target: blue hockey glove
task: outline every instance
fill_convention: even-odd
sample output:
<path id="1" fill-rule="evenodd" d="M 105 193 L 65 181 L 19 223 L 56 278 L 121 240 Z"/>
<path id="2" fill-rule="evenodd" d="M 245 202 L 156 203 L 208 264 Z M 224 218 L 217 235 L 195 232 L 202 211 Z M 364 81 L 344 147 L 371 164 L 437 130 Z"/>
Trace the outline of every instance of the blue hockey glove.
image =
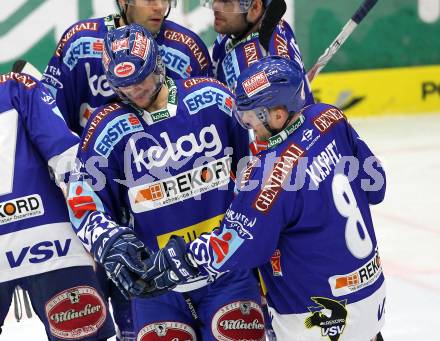
<path id="1" fill-rule="evenodd" d="M 154 290 L 149 283 L 143 280 L 141 276 L 145 274 L 146 269 L 145 264 L 142 262 L 150 256 L 143 243 L 132 233 L 125 233 L 108 242 L 111 244 L 106 245 L 105 252 L 103 253 L 101 262 L 103 265 L 109 278 L 115 283 L 118 288 L 127 299 L 131 296 L 140 296 Z"/>
<path id="2" fill-rule="evenodd" d="M 186 244 L 183 238 L 176 236 L 172 236 L 164 248 L 152 255 L 144 262 L 147 267 L 146 273 L 142 278 L 148 281 L 151 281 L 155 290 L 165 290 L 174 288 L 176 285 L 181 284 L 192 278 L 196 277 L 200 273 L 191 255 L 186 252 Z"/>

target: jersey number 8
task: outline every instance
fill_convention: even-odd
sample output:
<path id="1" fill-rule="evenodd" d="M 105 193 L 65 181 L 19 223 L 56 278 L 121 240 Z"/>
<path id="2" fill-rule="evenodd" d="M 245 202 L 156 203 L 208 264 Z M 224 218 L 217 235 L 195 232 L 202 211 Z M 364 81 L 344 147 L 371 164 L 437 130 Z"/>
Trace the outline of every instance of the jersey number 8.
<path id="1" fill-rule="evenodd" d="M 336 208 L 341 215 L 347 219 L 345 227 L 345 238 L 347 247 L 353 256 L 359 259 L 365 258 L 370 255 L 373 249 L 373 245 L 360 210 L 348 179 L 344 174 L 335 174 L 332 183 L 332 192 L 334 201 Z"/>

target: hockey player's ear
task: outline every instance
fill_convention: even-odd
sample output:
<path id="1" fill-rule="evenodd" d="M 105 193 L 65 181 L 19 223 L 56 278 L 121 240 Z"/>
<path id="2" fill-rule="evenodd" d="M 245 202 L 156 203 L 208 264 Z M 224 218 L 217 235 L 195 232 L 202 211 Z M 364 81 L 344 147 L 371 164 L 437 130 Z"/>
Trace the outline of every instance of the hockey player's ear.
<path id="1" fill-rule="evenodd" d="M 288 112 L 284 106 L 276 106 L 278 107 L 271 108 L 269 112 L 270 121 L 269 122 L 271 127 L 275 129 L 281 129 L 284 125 L 289 116 Z"/>
<path id="2" fill-rule="evenodd" d="M 265 9 L 263 4 L 263 0 L 253 0 L 248 10 L 247 17 L 248 22 L 255 24 L 262 18 Z"/>

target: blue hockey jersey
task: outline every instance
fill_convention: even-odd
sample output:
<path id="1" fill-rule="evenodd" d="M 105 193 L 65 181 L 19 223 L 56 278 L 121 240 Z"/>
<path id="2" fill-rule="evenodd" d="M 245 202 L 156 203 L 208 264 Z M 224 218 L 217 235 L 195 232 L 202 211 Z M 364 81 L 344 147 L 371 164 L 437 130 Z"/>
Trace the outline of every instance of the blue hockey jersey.
<path id="1" fill-rule="evenodd" d="M 165 245 L 171 235 L 180 235 L 188 241 L 218 226 L 233 196 L 234 183 L 230 179 L 230 171 L 236 171 L 238 160 L 247 155 L 247 135 L 232 116 L 234 99 L 226 86 L 214 79 L 208 78 L 195 78 L 174 81 L 167 77 L 169 95 L 167 108 L 156 112 L 138 111 L 131 106 L 118 102 L 99 108 L 90 119 L 82 138 L 78 156 L 83 165 L 79 180 L 71 183 L 69 193 L 70 214 L 78 235 L 86 247 L 94 251 L 94 241 L 110 229 L 118 230 L 130 226 L 149 249 L 156 250 Z"/>
<path id="2" fill-rule="evenodd" d="M 351 126 L 338 108 L 324 104 L 307 106 L 298 120 L 269 140 L 269 147 L 250 162 L 238 180 L 239 192 L 227 212 L 219 230 L 209 235 L 203 235 L 189 245 L 189 251 L 200 266 L 212 272 L 256 267 L 260 269 L 267 291 L 268 305 L 278 314 L 292 316 L 292 320 L 286 320 L 292 334 L 290 340 L 322 340 L 319 328 L 311 328 L 324 316 L 312 314 L 325 308 L 331 310 L 331 305 L 337 305 L 341 313 L 340 322 L 321 322 L 322 333 L 341 332 L 346 326 L 363 324 L 364 331 L 374 325 L 369 337 L 376 335 L 380 317 L 376 313 L 380 307 L 371 297 L 384 304 L 382 288 L 384 280 L 369 204 L 379 204 L 383 200 L 385 191 L 385 174 L 380 164 L 368 147 Z M 362 332 L 353 329 L 345 335 L 347 340 L 368 340 Z M 348 319 L 342 316 L 348 312 Z"/>
<path id="3" fill-rule="evenodd" d="M 16 73 L 0 74 L 0 145 L 2 149 L 0 156 L 0 246 L 0 282 L 72 266 L 93 264 L 92 259 L 88 256 L 72 230 L 63 195 L 51 177 L 47 165 L 60 175 L 66 170 L 59 167 L 58 161 L 63 158 L 71 160 L 75 157 L 79 139 L 67 127 L 53 99 L 42 84 L 28 75 Z"/>
<path id="4" fill-rule="evenodd" d="M 266 52 L 261 46 L 258 39 L 258 32 L 253 33 L 241 40 L 235 41 L 229 36 L 219 34 L 214 44 L 213 51 L 214 76 L 223 83 L 227 84 L 230 89 L 235 90 L 236 84 L 238 77 L 242 71 L 266 55 L 279 55 L 295 61 L 299 64 L 304 71 L 304 77 L 307 104 L 313 104 L 314 102 L 312 93 L 306 76 L 302 59 L 293 31 L 286 21 L 281 20 L 275 29 L 270 40 L 268 52 Z"/>
<path id="5" fill-rule="evenodd" d="M 53 56 L 49 62 L 43 76 L 43 82 L 50 90 L 69 127 L 74 131 L 81 134 L 89 116 L 99 106 L 115 101 L 117 97 L 107 82 L 102 65 L 101 59 L 103 48 L 103 40 L 107 32 L 117 27 L 120 18 L 114 14 L 103 18 L 82 20 L 67 29 L 60 40 Z M 199 76 L 210 76 L 212 72 L 211 60 L 207 48 L 198 36 L 191 31 L 169 20 L 165 20 L 160 31 L 156 37 L 157 42 L 166 67 L 166 74 L 172 78 L 177 79 Z"/>

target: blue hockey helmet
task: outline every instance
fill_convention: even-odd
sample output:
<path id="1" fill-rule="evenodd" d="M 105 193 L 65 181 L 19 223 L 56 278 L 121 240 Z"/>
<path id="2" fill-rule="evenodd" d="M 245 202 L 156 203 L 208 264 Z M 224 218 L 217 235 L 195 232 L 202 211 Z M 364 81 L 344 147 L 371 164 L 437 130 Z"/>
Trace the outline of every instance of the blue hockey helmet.
<path id="1" fill-rule="evenodd" d="M 104 41 L 104 49 L 102 59 L 105 74 L 110 85 L 119 96 L 124 97 L 119 88 L 132 86 L 140 83 L 151 75 L 155 75 L 156 79 L 154 93 L 159 91 L 164 81 L 165 72 L 165 68 L 159 53 L 158 45 L 153 38 L 150 32 L 140 25 L 136 24 L 131 24 L 111 31 L 106 34 Z"/>
<path id="2" fill-rule="evenodd" d="M 215 10 L 220 12 L 235 13 L 247 13 L 251 5 L 254 0 L 215 0 L 200 0 L 200 4 L 205 7 L 213 9 L 214 2 L 216 2 L 215 6 L 216 6 Z M 262 0 L 263 5 L 267 8 L 267 7 L 272 0 Z"/>
<path id="3" fill-rule="evenodd" d="M 304 76 L 302 68 L 298 63 L 280 56 L 268 56 L 253 64 L 239 75 L 235 92 L 236 94 L 236 103 L 238 110 L 250 110 L 257 107 L 263 107 L 270 108 L 281 105 L 285 106 L 289 113 L 294 113 L 302 108 L 305 103 Z"/>
<path id="4" fill-rule="evenodd" d="M 242 72 L 238 78 L 235 91 L 236 97 L 236 110 L 234 111 L 237 119 L 242 126 L 248 129 L 253 128 L 243 121 L 243 117 L 253 113 L 253 116 L 264 124 L 269 131 L 274 132 L 268 125 L 268 116 L 271 108 L 279 106 L 284 106 L 287 110 L 289 114 L 287 121 L 298 111 L 304 107 L 306 100 L 304 85 L 304 76 L 302 68 L 294 61 L 278 56 L 268 56 L 253 64 Z"/>

